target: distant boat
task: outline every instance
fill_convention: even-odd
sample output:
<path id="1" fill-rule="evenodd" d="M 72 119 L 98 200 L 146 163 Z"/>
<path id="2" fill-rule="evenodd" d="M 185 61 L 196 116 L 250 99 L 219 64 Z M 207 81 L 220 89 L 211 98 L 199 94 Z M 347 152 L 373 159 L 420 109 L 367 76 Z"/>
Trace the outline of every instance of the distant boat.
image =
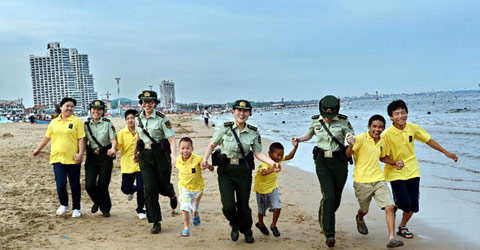
<path id="1" fill-rule="evenodd" d="M 35 123 L 38 124 L 48 124 L 51 122 L 51 118 L 50 120 L 46 119 L 35 119 Z"/>

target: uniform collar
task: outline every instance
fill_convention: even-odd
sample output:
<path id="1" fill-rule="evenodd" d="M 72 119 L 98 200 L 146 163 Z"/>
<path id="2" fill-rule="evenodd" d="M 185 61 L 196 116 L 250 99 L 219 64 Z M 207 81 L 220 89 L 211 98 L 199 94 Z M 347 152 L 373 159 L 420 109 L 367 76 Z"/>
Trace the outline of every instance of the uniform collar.
<path id="1" fill-rule="evenodd" d="M 65 121 L 70 121 L 74 119 L 74 115 L 72 115 L 68 117 Z M 62 120 L 63 122 L 62 116 L 60 113 L 59 116 L 57 118 L 58 120 Z"/>
<path id="2" fill-rule="evenodd" d="M 376 144 L 375 141 L 376 140 L 372 137 L 371 136 L 368 131 L 364 133 L 366 134 L 365 136 L 367 139 L 376 145 L 379 142 L 383 140 L 382 136 L 381 135 L 379 140 Z"/>
<path id="3" fill-rule="evenodd" d="M 143 109 L 142 112 L 141 111 L 140 116 L 142 116 L 142 117 L 147 119 L 151 118 L 155 119 L 157 115 L 156 112 L 156 110 L 154 109 L 151 115 L 149 115 L 151 116 L 147 118 L 145 114 L 145 112 Z"/>
<path id="4" fill-rule="evenodd" d="M 183 156 L 181 154 L 177 157 L 179 157 L 181 162 L 184 163 L 192 162 L 190 161 L 193 159 L 193 155 L 195 154 L 192 153 L 189 158 L 185 161 L 183 161 Z"/>
<path id="5" fill-rule="evenodd" d="M 248 125 L 249 124 L 245 123 L 245 126 L 243 130 L 239 132 L 241 132 L 241 133 L 245 132 L 249 132 L 250 128 L 249 130 Z M 236 123 L 235 121 L 232 127 L 234 129 L 238 128 L 237 124 Z"/>
<path id="6" fill-rule="evenodd" d="M 393 125 L 393 122 L 391 126 L 394 133 L 397 135 L 401 133 L 402 133 L 406 132 L 407 128 L 409 125 L 409 124 L 407 121 L 405 128 L 403 130 L 399 129 Z"/>
<path id="7" fill-rule="evenodd" d="M 94 119 L 90 117 L 89 120 L 89 121 L 91 124 L 95 124 Z M 99 124 L 103 123 L 103 117 L 102 117 L 98 120 L 97 124 Z"/>
<path id="8" fill-rule="evenodd" d="M 334 117 L 333 117 L 332 121 L 334 121 L 339 120 L 338 115 Z M 322 120 L 323 120 L 323 118 L 320 114 L 319 116 L 319 121 Z"/>

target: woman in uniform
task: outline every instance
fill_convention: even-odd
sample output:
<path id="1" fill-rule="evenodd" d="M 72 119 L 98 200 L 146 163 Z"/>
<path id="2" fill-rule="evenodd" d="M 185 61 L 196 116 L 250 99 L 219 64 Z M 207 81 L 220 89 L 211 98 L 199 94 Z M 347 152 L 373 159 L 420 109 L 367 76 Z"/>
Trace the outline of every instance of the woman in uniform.
<path id="1" fill-rule="evenodd" d="M 96 213 L 100 207 L 103 217 L 110 217 L 111 201 L 108 188 L 110 183 L 113 164 L 113 160 L 116 154 L 116 148 L 117 144 L 115 128 L 110 120 L 104 117 L 105 107 L 105 103 L 99 100 L 95 100 L 89 105 L 91 116 L 85 123 L 85 130 L 87 147 L 87 155 L 85 165 L 85 188 L 93 203 L 91 210 L 92 213 Z"/>
<path id="2" fill-rule="evenodd" d="M 178 203 L 174 189 L 170 181 L 171 177 L 171 169 L 175 166 L 176 160 L 176 148 L 175 144 L 174 131 L 171 124 L 166 115 L 159 111 L 155 111 L 155 107 L 159 102 L 156 91 L 145 90 L 139 96 L 139 101 L 142 106 L 143 111 L 137 115 L 135 123 L 137 135 L 137 145 L 134 151 L 134 160 L 139 162 L 141 173 L 144 183 L 144 188 L 145 200 L 148 222 L 154 224 L 150 232 L 155 235 L 161 231 L 161 209 L 158 200 L 160 194 L 170 198 L 170 205 L 172 209 L 176 208 Z"/>
<path id="3" fill-rule="evenodd" d="M 81 217 L 80 206 L 81 195 L 80 180 L 80 165 L 83 159 L 83 154 L 85 150 L 84 137 L 85 137 L 84 124 L 79 118 L 73 115 L 74 108 L 76 104 L 76 100 L 68 97 L 61 99 L 60 106 L 60 114 L 57 118 L 52 120 L 49 125 L 45 136 L 36 149 L 32 152 L 32 156 L 37 156 L 40 152 L 48 143 L 52 139 L 50 159 L 50 163 L 53 167 L 55 177 L 57 194 L 60 202 L 60 206 L 56 211 L 56 215 L 64 215 L 68 207 L 67 176 L 70 184 L 72 195 L 72 217 L 75 218 Z"/>
<path id="4" fill-rule="evenodd" d="M 317 145 L 314 149 L 314 157 L 316 168 L 316 172 L 320 183 L 322 195 L 319 211 L 319 223 L 326 237 L 326 244 L 332 248 L 335 244 L 335 212 L 338 208 L 340 204 L 343 188 L 347 178 L 348 170 L 348 163 L 345 152 L 344 142 L 346 137 L 350 137 L 354 133 L 353 129 L 346 116 L 339 114 L 340 104 L 340 100 L 332 95 L 327 95 L 320 100 L 319 105 L 320 115 L 316 115 L 312 117 L 312 121 L 307 133 L 296 138 L 291 139 L 298 142 L 309 141 L 315 134 L 317 137 Z"/>
<path id="5" fill-rule="evenodd" d="M 236 122 L 226 122 L 213 136 L 209 145 L 207 146 L 202 165 L 204 168 L 208 165 L 207 161 L 217 145 L 221 145 L 221 154 L 214 153 L 212 157 L 212 163 L 217 166 L 219 188 L 221 196 L 222 208 L 223 213 L 232 226 L 231 235 L 232 241 L 237 241 L 239 237 L 239 232 L 244 234 L 246 243 L 253 243 L 251 210 L 249 206 L 249 199 L 251 191 L 252 177 L 251 171 L 254 169 L 253 154 L 259 160 L 275 167 L 279 167 L 279 165 L 271 159 L 261 153 L 261 138 L 257 128 L 246 123 L 251 114 L 252 107 L 249 101 L 243 100 L 237 100 L 233 106 L 233 114 Z M 241 143 L 237 143 L 238 139 Z"/>

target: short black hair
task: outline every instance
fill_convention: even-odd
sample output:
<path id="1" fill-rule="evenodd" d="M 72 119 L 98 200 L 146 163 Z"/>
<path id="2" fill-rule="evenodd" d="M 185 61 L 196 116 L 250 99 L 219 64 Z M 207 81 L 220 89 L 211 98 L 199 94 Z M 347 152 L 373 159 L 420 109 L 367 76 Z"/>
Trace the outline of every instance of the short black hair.
<path id="1" fill-rule="evenodd" d="M 282 144 L 278 142 L 275 142 L 271 144 L 269 148 L 269 151 L 272 152 L 275 150 L 284 150 L 284 148 Z"/>
<path id="2" fill-rule="evenodd" d="M 373 123 L 372 122 L 377 120 L 383 122 L 385 128 L 386 122 L 385 118 L 382 115 L 376 114 L 371 117 L 370 118 L 368 122 L 368 126 L 369 126 Z"/>
<path id="3" fill-rule="evenodd" d="M 61 100 L 60 105 L 61 108 L 66 102 L 71 102 L 75 105 L 73 106 L 76 106 L 76 102 L 77 103 L 75 99 L 69 97 L 65 97 Z"/>
<path id="4" fill-rule="evenodd" d="M 188 137 L 184 137 L 180 139 L 179 144 L 183 141 L 185 142 L 189 142 L 193 147 L 193 142 L 191 138 Z"/>
<path id="5" fill-rule="evenodd" d="M 407 113 L 408 115 L 408 108 L 406 104 L 403 100 L 399 99 L 397 100 L 395 100 L 390 103 L 387 108 L 387 112 L 390 117 L 392 116 L 393 112 L 394 111 L 400 108 L 405 110 Z"/>
<path id="6" fill-rule="evenodd" d="M 138 114 L 138 111 L 133 109 L 130 109 L 126 111 L 124 117 L 125 115 L 125 120 L 127 117 L 127 116 L 131 114 L 135 116 Z"/>

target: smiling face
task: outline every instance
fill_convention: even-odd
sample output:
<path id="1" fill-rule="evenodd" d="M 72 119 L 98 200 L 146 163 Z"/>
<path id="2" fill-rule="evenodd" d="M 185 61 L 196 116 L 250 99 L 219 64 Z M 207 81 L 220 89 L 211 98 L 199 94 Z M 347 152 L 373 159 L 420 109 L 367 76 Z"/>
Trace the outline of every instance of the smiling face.
<path id="1" fill-rule="evenodd" d="M 182 156 L 182 157 L 184 160 L 188 159 L 191 155 L 194 149 L 192 143 L 191 143 L 187 141 L 181 141 L 179 144 L 179 151 Z"/>
<path id="2" fill-rule="evenodd" d="M 129 114 L 128 116 L 127 114 L 126 120 L 127 126 L 130 128 L 134 128 L 135 126 L 135 116 L 133 114 Z"/>
<path id="3" fill-rule="evenodd" d="M 67 118 L 73 114 L 74 108 L 75 106 L 73 102 L 69 101 L 66 101 L 60 108 L 62 117 L 65 118 Z"/>
<path id="4" fill-rule="evenodd" d="M 392 121 L 394 126 L 400 129 L 401 129 L 405 128 L 408 116 L 408 112 L 404 109 L 402 108 L 398 108 L 392 112 L 392 116 L 390 116 L 390 118 Z"/>
<path id="5" fill-rule="evenodd" d="M 376 139 L 380 139 L 380 136 L 383 131 L 385 127 L 385 125 L 383 121 L 377 120 L 373 120 L 375 121 L 372 121 L 371 125 L 368 126 L 369 131 L 369 135 L 373 138 Z"/>
<path id="6" fill-rule="evenodd" d="M 91 108 L 90 110 L 91 114 L 91 117 L 96 121 L 100 119 L 102 117 L 103 113 L 103 109 L 97 108 Z"/>
<path id="7" fill-rule="evenodd" d="M 155 107 L 156 103 L 154 100 L 146 100 L 142 101 L 142 107 L 145 112 L 145 113 L 150 114 L 152 113 Z"/>
<path id="8" fill-rule="evenodd" d="M 251 114 L 249 110 L 243 109 L 234 109 L 233 112 L 234 117 L 237 124 L 242 124 L 246 123 L 246 122 Z"/>
<path id="9" fill-rule="evenodd" d="M 278 148 L 268 152 L 269 156 L 273 161 L 277 163 L 281 161 L 284 155 L 284 150 L 282 149 L 278 149 Z"/>

